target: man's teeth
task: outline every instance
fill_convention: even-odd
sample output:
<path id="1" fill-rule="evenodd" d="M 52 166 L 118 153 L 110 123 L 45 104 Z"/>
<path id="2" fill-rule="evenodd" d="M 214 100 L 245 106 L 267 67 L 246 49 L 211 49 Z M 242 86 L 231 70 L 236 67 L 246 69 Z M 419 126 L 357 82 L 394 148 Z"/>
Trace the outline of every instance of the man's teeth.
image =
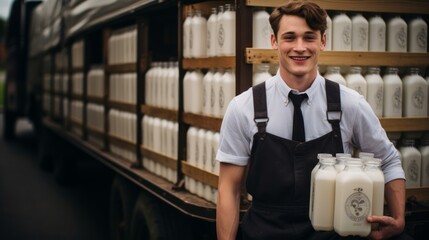
<path id="1" fill-rule="evenodd" d="M 309 57 L 292 57 L 292 59 L 297 60 L 305 60 Z"/>

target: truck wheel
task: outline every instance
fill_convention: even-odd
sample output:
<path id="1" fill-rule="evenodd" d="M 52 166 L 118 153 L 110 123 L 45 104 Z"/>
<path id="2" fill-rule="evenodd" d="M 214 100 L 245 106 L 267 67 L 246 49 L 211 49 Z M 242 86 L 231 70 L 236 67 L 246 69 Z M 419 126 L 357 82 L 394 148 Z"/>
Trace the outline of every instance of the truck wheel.
<path id="1" fill-rule="evenodd" d="M 110 222 L 111 240 L 121 240 L 128 239 L 128 233 L 130 228 L 130 224 L 133 207 L 137 196 L 137 190 L 129 183 L 124 179 L 117 175 L 113 180 L 111 192 L 110 197 Z"/>
<path id="2" fill-rule="evenodd" d="M 185 218 L 165 204 L 156 200 L 144 192 L 141 192 L 136 202 L 133 213 L 130 232 L 130 240 L 141 240 L 145 239 L 154 240 L 166 240 L 185 239 L 189 240 L 193 239 L 189 226 L 192 224 L 187 224 L 188 222 Z"/>
<path id="3" fill-rule="evenodd" d="M 6 140 L 11 140 L 15 138 L 15 130 L 16 120 L 16 116 L 13 112 L 6 110 L 5 110 L 3 114 L 4 120 L 3 138 Z"/>

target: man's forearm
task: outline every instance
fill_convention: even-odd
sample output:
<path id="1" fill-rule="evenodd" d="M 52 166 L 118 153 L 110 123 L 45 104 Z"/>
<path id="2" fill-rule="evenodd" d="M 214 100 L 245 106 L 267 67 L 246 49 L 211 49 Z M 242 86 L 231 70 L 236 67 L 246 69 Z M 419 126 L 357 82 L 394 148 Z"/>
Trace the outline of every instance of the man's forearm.
<path id="1" fill-rule="evenodd" d="M 405 180 L 401 179 L 395 179 L 397 180 L 393 180 L 386 184 L 385 189 L 385 195 L 388 207 L 391 217 L 392 217 L 396 220 L 400 221 L 404 226 L 405 224 L 405 204 L 406 200 L 405 193 Z"/>
<path id="2" fill-rule="evenodd" d="M 218 240 L 235 240 L 239 223 L 239 196 L 238 198 L 231 195 L 226 196 L 219 192 L 219 198 L 217 206 L 216 222 L 217 230 L 217 236 Z"/>

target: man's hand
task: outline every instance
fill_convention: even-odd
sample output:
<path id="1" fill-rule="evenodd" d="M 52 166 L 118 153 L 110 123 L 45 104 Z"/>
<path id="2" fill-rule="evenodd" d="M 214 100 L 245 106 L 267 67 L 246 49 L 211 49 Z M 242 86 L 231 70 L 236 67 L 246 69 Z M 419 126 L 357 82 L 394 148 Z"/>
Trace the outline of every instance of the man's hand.
<path id="1" fill-rule="evenodd" d="M 391 217 L 387 216 L 369 216 L 366 220 L 370 223 L 374 223 L 378 224 L 378 228 L 371 231 L 369 238 L 375 240 L 383 239 L 387 239 L 394 236 L 402 233 L 404 229 L 405 225 L 404 219 L 395 219 Z"/>

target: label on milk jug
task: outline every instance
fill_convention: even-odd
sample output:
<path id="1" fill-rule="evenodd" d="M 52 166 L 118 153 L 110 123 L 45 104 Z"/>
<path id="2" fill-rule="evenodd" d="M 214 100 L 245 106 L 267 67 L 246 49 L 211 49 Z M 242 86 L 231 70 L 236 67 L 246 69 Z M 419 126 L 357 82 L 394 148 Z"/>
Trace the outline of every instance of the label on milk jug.
<path id="1" fill-rule="evenodd" d="M 361 188 L 357 188 L 353 190 L 356 191 L 350 195 L 347 199 L 345 203 L 345 210 L 346 214 L 349 218 L 351 220 L 355 222 L 360 222 L 365 221 L 369 214 L 371 208 L 370 199 L 363 193 L 363 189 Z"/>
<path id="2" fill-rule="evenodd" d="M 424 95 L 423 91 L 421 87 L 418 87 L 414 93 L 413 94 L 412 99 L 414 106 L 418 109 L 422 109 L 423 107 Z"/>
<path id="3" fill-rule="evenodd" d="M 407 40 L 407 38 L 406 40 L 407 34 L 405 28 L 401 27 L 396 34 L 396 39 L 398 46 L 402 48 L 406 48 Z"/>
<path id="4" fill-rule="evenodd" d="M 407 177 L 410 181 L 414 181 L 414 182 L 418 181 L 419 173 L 419 167 L 415 159 L 412 159 L 412 161 L 408 166 L 406 170 L 407 174 L 408 172 Z"/>

